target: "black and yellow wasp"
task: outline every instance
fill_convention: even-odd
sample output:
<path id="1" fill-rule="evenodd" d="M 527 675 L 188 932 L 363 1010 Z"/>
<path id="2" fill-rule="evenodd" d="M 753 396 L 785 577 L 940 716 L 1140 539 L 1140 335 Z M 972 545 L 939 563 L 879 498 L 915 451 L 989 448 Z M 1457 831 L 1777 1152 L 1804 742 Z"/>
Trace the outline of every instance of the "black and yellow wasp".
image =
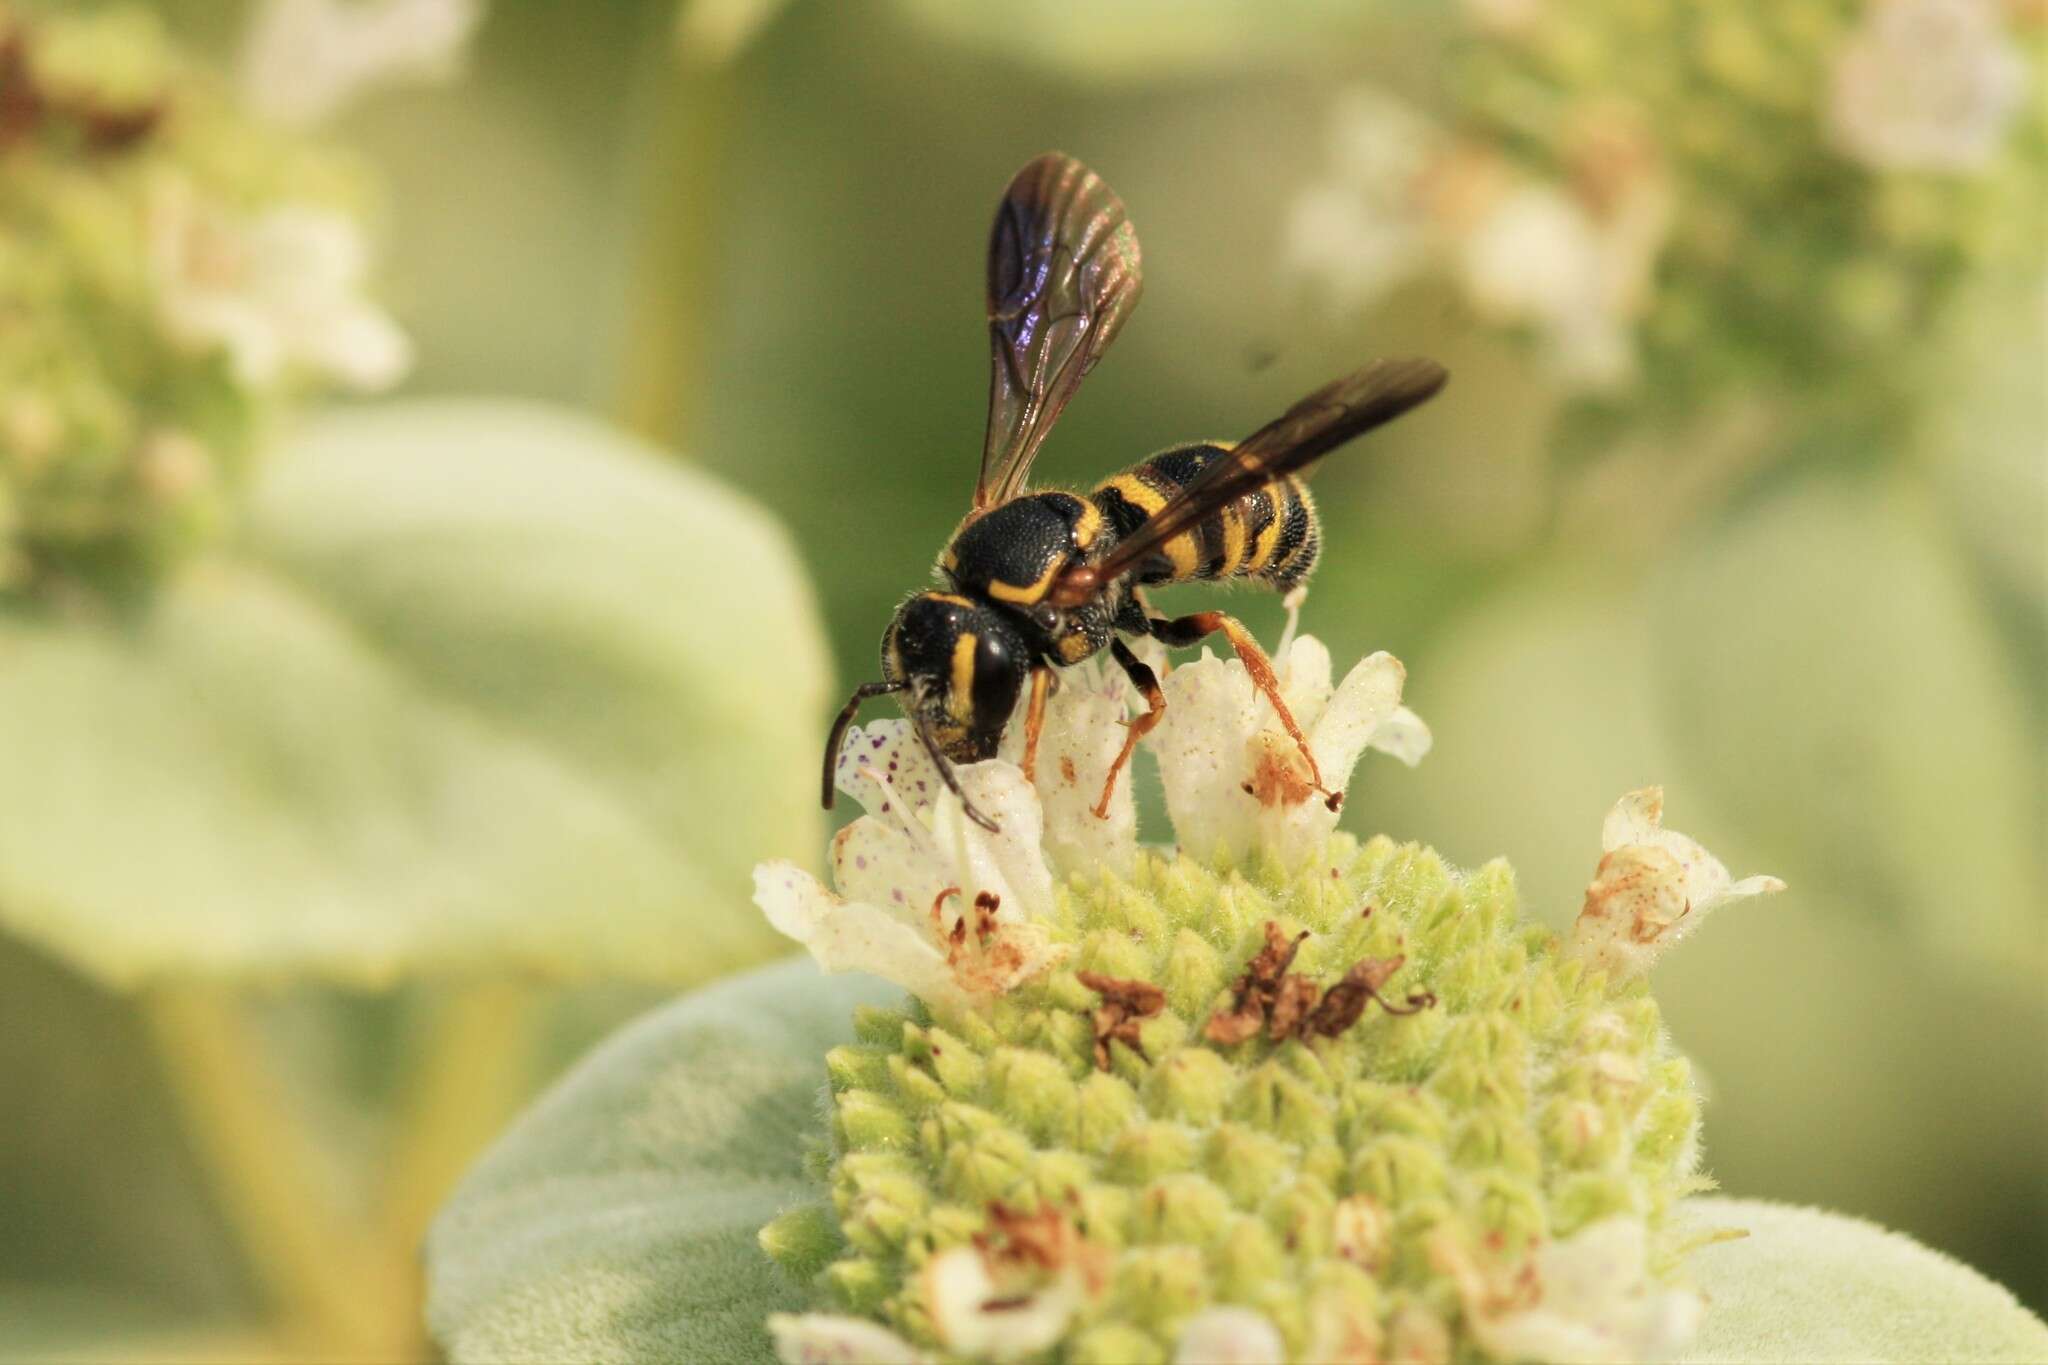
<path id="1" fill-rule="evenodd" d="M 1185 581 L 1239 579 L 1285 591 L 1302 584 L 1317 561 L 1321 531 L 1300 472 L 1325 453 L 1427 401 L 1447 380 L 1443 367 L 1422 359 L 1380 360 L 1326 385 L 1235 445 L 1201 442 L 1168 449 L 1087 493 L 1024 490 L 1030 464 L 1057 417 L 1128 318 L 1141 289 L 1140 249 L 1122 202 L 1094 172 L 1068 156 L 1046 153 L 1015 175 L 998 206 L 988 251 L 986 292 L 992 366 L 987 432 L 973 505 L 938 562 L 947 589 L 914 594 L 898 609 L 882 640 L 882 681 L 858 686 L 834 722 L 825 752 L 823 801 L 832 807 L 836 755 L 862 701 L 894 692 L 949 789 L 961 795 L 952 764 L 992 758 L 1026 685 L 1030 686 L 1023 767 L 1031 774 L 1053 671 L 1109 649 L 1149 709 L 1132 720 L 1095 812 L 1104 816 L 1118 775 L 1166 707 L 1157 678 L 1119 636 L 1148 636 L 1180 648 L 1222 631 L 1306 758 L 1311 785 L 1335 807 L 1298 725 L 1284 703 L 1268 658 L 1239 621 L 1217 610 L 1167 619 L 1147 605 L 1144 587 Z M 993 831 L 996 824 L 967 802 L 967 815 Z"/>

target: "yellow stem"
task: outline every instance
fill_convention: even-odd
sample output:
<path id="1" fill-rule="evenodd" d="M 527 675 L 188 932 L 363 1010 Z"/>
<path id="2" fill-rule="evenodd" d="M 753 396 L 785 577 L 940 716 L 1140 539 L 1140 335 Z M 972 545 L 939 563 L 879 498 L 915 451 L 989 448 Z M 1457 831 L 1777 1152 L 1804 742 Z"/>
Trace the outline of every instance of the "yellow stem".
<path id="1" fill-rule="evenodd" d="M 616 410 L 627 427 L 664 445 L 684 440 L 702 389 L 707 326 L 715 296 L 715 260 L 725 198 L 721 185 L 733 78 L 725 65 L 680 67 L 666 42 L 656 45 L 658 67 L 643 78 L 651 82 L 650 139 L 641 163 L 639 234 L 630 282 Z"/>
<path id="2" fill-rule="evenodd" d="M 540 995 L 535 987 L 504 980 L 485 980 L 453 990 L 430 1005 L 418 1064 L 409 1080 L 379 1217 L 379 1234 L 391 1260 L 417 1266 L 425 1228 L 457 1179 L 482 1149 L 499 1134 L 527 1093 L 532 1073 L 532 1027 Z"/>
<path id="3" fill-rule="evenodd" d="M 284 1321 L 332 1352 L 384 1358 L 390 1341 L 391 1286 L 361 1228 L 334 1196 L 328 1165 L 311 1137 L 293 1119 L 287 1097 L 238 1003 L 217 988 L 169 984 L 144 993 L 141 1004 L 184 1119 L 252 1268 Z"/>

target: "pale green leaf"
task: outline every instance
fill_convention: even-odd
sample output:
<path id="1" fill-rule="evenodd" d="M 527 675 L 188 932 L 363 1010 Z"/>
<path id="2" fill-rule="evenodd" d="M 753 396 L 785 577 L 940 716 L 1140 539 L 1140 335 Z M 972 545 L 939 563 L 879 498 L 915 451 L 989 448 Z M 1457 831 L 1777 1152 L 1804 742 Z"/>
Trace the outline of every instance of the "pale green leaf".
<path id="1" fill-rule="evenodd" d="M 777 1213 L 823 1197 L 802 1170 L 805 1141 L 820 1129 L 824 1051 L 849 1038 L 854 1003 L 886 1000 L 893 992 L 861 977 L 821 977 L 808 961 L 789 962 L 720 983 L 642 1020 L 587 1059 L 500 1141 L 463 1183 L 435 1226 L 427 1247 L 430 1328 L 454 1361 L 767 1359 L 766 1314 L 803 1304 L 802 1293 L 770 1267 L 754 1236 Z M 1771 1204 L 1709 1198 L 1686 1207 L 1685 1232 L 1746 1228 L 1750 1236 L 1696 1251 L 1689 1272 L 1712 1303 L 1692 1360 L 1740 1362 L 1815 1360 L 2034 1360 L 2048 1358 L 2048 1331 L 1994 1283 L 1918 1244 L 1851 1218 Z"/>
<path id="2" fill-rule="evenodd" d="M 1922 488 L 1910 481 L 1838 478 L 1792 487 L 1676 557 L 1642 602 L 1666 733 L 1707 797 L 1735 815 L 1769 872 L 1829 893 L 1963 963 L 2037 974 L 2045 963 L 2038 911 L 2043 899 L 2038 768 L 2013 656 L 2003 652 L 1985 605 Z"/>
<path id="3" fill-rule="evenodd" d="M 279 455 L 259 494 L 245 551 L 188 571 L 138 620 L 0 618 L 0 922 L 114 984 L 165 974 L 300 975 L 374 984 L 422 971 L 524 970 L 688 981 L 770 952 L 774 940 L 745 901 L 752 863 L 818 847 L 813 748 L 827 672 L 816 609 L 786 536 L 765 513 L 710 478 L 590 421 L 523 404 L 438 401 L 329 416 Z"/>
<path id="4" fill-rule="evenodd" d="M 825 977 L 805 958 L 723 981 L 638 1022 L 597 1051 L 523 1117 L 466 1178 L 435 1225 L 427 1246 L 430 1328 L 455 1361 L 561 1361 L 747 1360 L 766 1356 L 765 1315 L 802 1304 L 802 1294 L 773 1268 L 754 1241 L 759 1228 L 783 1210 L 820 1197 L 802 1170 L 802 1142 L 822 1127 L 823 1052 L 847 1036 L 855 1003 L 887 1001 L 896 993 L 867 977 Z"/>
<path id="5" fill-rule="evenodd" d="M 1904 1236 L 1836 1213 L 1758 1201 L 1712 1198 L 1691 1201 L 1682 1214 L 1689 1230 L 1747 1229 L 1748 1237 L 1702 1248 L 1688 1262 L 1689 1272 L 1710 1301 L 1700 1336 L 1683 1358 L 1686 1362 L 2039 1362 L 2048 1359 L 2048 1328 L 2001 1287 L 1969 1268 Z"/>
<path id="6" fill-rule="evenodd" d="M 1263 68 L 1314 64 L 1360 41 L 1383 16 L 1354 0 L 1130 0 L 1111 6 L 1084 0 L 896 0 L 900 8 L 915 21 L 945 38 L 1067 76 L 1102 82 L 1163 81 L 1203 74 L 1242 75 Z"/>

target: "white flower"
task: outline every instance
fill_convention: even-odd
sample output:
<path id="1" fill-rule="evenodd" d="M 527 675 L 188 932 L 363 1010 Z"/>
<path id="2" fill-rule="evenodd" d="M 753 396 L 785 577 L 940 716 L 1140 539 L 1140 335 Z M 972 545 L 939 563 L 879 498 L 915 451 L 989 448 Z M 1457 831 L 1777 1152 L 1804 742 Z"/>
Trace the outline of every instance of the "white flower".
<path id="1" fill-rule="evenodd" d="M 983 1253 L 973 1247 L 956 1247 L 932 1258 L 921 1273 L 922 1290 L 934 1331 L 950 1353 L 967 1358 L 1006 1361 L 1038 1352 L 1056 1344 L 1087 1296 L 1078 1267 L 1064 1267 L 1050 1282 L 1023 1294 L 1008 1286 L 999 1286 Z"/>
<path id="2" fill-rule="evenodd" d="M 843 1315 L 819 1313 L 795 1314 L 779 1313 L 770 1315 L 766 1322 L 779 1360 L 785 1365 L 925 1365 L 931 1357 L 880 1325 L 867 1320 Z"/>
<path id="3" fill-rule="evenodd" d="M 274 384 L 292 368 L 303 368 L 363 392 L 396 383 L 411 363 L 407 337 L 362 292 L 368 265 L 367 246 L 355 224 L 341 214 L 306 205 L 280 205 L 249 221 L 202 200 L 187 181 L 168 177 L 153 186 L 146 209 L 149 261 L 161 319 L 171 336 L 196 348 L 224 347 L 239 383 L 259 387 Z"/>
<path id="4" fill-rule="evenodd" d="M 755 901 L 778 930 L 804 944 L 826 971 L 865 971 L 896 983 L 932 1005 L 957 1008 L 1008 990 L 1054 961 L 1040 924 L 1052 910 L 1052 876 L 1042 849 L 1041 812 L 1037 796 L 1015 765 L 999 760 L 958 767 L 956 775 L 971 801 L 1001 827 L 992 834 L 965 816 L 961 801 L 946 790 L 907 721 L 883 721 L 849 730 L 838 761 L 837 786 L 867 811 L 835 836 L 830 854 L 837 895 L 787 861 L 764 864 L 755 871 Z"/>
<path id="5" fill-rule="evenodd" d="M 1424 267 L 1432 246 L 1431 231 L 1419 199 L 1420 182 L 1445 148 L 1446 138 L 1438 128 L 1406 104 L 1374 91 L 1354 88 L 1339 97 L 1332 119 L 1333 168 L 1330 177 L 1303 190 L 1290 210 L 1282 254 L 1284 272 L 1314 284 L 1319 302 L 1335 310 L 1363 311 Z"/>
<path id="6" fill-rule="evenodd" d="M 1635 371 L 1634 327 L 1647 304 L 1650 277 L 1669 228 L 1669 192 L 1656 177 L 1643 177 L 1600 218 L 1575 197 L 1554 186 L 1531 183 L 1502 196 L 1459 242 L 1456 259 L 1460 282 L 1474 308 L 1491 322 L 1531 326 L 1539 334 L 1549 363 L 1563 381 L 1577 389 L 1608 389 L 1627 381 Z"/>
<path id="7" fill-rule="evenodd" d="M 482 0 L 266 0 L 250 27 L 242 58 L 242 82 L 246 101 L 256 112 L 280 122 L 307 125 L 329 117 L 372 85 L 405 81 L 422 83 L 451 78 L 460 71 L 465 48 L 483 16 Z"/>
<path id="8" fill-rule="evenodd" d="M 973 805 L 999 826 L 994 834 L 969 818 L 904 720 L 886 720 L 849 730 L 836 763 L 835 785 L 866 812 L 837 834 L 830 849 L 833 889 L 787 861 L 757 867 L 754 901 L 778 930 L 803 944 L 826 971 L 864 971 L 896 983 L 938 1009 L 982 1004 L 1051 967 L 1064 952 L 1048 941 L 1055 878 L 1103 868 L 1126 873 L 1137 855 L 1132 770 L 1120 772 L 1104 819 L 1093 813 L 1135 702 L 1121 673 L 1090 663 L 1062 670 L 1059 692 L 1048 700 L 1033 784 L 1020 771 L 1027 702 L 1020 702 L 996 759 L 955 767 L 955 777 Z M 1143 640 L 1134 647 L 1162 676 L 1168 710 L 1146 742 L 1158 758 L 1178 841 L 1201 857 L 1221 852 L 1241 859 L 1259 847 L 1296 862 L 1318 855 L 1339 817 L 1307 782 L 1305 762 L 1238 660 L 1208 657 L 1167 671 L 1160 647 Z M 1368 746 L 1416 764 L 1431 746 L 1428 728 L 1399 704 L 1404 672 L 1398 660 L 1376 653 L 1333 688 L 1328 649 L 1303 635 L 1285 646 L 1274 661 L 1282 693 L 1307 734 L 1326 786 L 1338 791 Z"/>
<path id="9" fill-rule="evenodd" d="M 2023 102 L 2027 66 L 2002 25 L 1993 0 L 1875 0 L 1836 59 L 1828 114 L 1833 137 L 1846 153 L 1869 166 L 1884 169 L 1960 172 L 1983 166 L 1993 156 Z"/>
<path id="10" fill-rule="evenodd" d="M 1483 1349 L 1500 1361 L 1544 1361 L 1562 1365 L 1621 1365 L 1669 1359 L 1692 1340 L 1704 1305 L 1695 1292 L 1657 1288 L 1647 1272 L 1647 1232 L 1639 1218 L 1613 1217 L 1587 1227 L 1566 1240 L 1546 1243 L 1508 1286 L 1490 1286 L 1463 1254 L 1440 1247 L 1440 1260 L 1458 1282 L 1471 1332 Z"/>
<path id="11" fill-rule="evenodd" d="M 1055 871 L 1064 876 L 1103 866 L 1121 875 L 1130 872 L 1136 849 L 1136 809 L 1130 770 L 1119 775 L 1104 819 L 1092 815 L 1110 767 L 1121 748 L 1132 701 L 1131 689 L 1120 670 L 1098 658 L 1059 671 L 1058 690 L 1048 699 L 1033 777 L 1044 819 L 1044 851 Z M 1021 765 L 1026 739 L 1027 695 L 1013 716 L 999 751 L 1001 758 Z M 1150 652 L 1145 641 L 1137 651 L 1157 668 L 1164 651 Z"/>
<path id="12" fill-rule="evenodd" d="M 1336 825 L 1339 816 L 1311 786 L 1299 749 L 1238 659 L 1218 659 L 1205 651 L 1203 659 L 1176 668 L 1161 681 L 1168 702 L 1165 715 L 1146 742 L 1157 757 L 1179 846 L 1201 858 L 1222 853 L 1238 860 L 1262 846 L 1291 864 L 1315 856 Z M 1427 726 L 1399 704 L 1406 671 L 1398 660 L 1382 651 L 1363 660 L 1333 689 L 1329 651 L 1313 636 L 1296 637 L 1274 660 L 1281 693 L 1307 737 L 1325 786 L 1340 791 L 1365 749 L 1374 747 L 1414 766 L 1427 753 L 1431 740 Z"/>
<path id="13" fill-rule="evenodd" d="M 1187 1322 L 1175 1346 L 1174 1365 L 1283 1365 L 1287 1358 L 1284 1342 L 1271 1322 L 1259 1313 L 1242 1307 L 1219 1307 L 1198 1313 Z"/>
<path id="14" fill-rule="evenodd" d="M 1618 981 L 1644 972 L 1666 948 L 1689 934 L 1715 907 L 1727 902 L 1782 890 L 1785 884 L 1773 876 L 1754 876 L 1735 883 L 1725 867 L 1695 840 L 1661 827 L 1663 789 L 1653 786 L 1624 795 L 1605 819 L 1602 838 L 1604 853 L 1575 924 L 1568 952 L 1601 968 Z"/>

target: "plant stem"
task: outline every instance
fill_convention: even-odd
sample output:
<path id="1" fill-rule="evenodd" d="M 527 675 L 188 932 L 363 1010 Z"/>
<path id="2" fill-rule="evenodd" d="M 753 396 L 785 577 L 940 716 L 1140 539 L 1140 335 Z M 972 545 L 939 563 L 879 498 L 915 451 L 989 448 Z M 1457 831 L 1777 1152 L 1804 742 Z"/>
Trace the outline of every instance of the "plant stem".
<path id="1" fill-rule="evenodd" d="M 726 64 L 681 66 L 669 41 L 652 43 L 654 68 L 642 74 L 646 96 L 642 124 L 649 129 L 641 165 L 634 264 L 629 279 L 616 411 L 622 422 L 637 433 L 667 445 L 684 439 L 703 391 L 706 337 L 716 292 L 714 263 L 723 226 L 724 193 L 721 187 L 727 143 L 733 78 Z"/>
<path id="2" fill-rule="evenodd" d="M 301 1328 L 327 1349 L 363 1357 L 382 1356 L 389 1343 L 390 1288 L 373 1258 L 373 1249 L 333 1196 L 329 1173 L 315 1142 L 292 1120 L 283 1090 L 237 1002 L 215 988 L 168 984 L 143 993 L 142 1007 L 192 1139 L 244 1248 L 248 1264 L 287 1323 Z"/>
<path id="3" fill-rule="evenodd" d="M 506 980 L 484 980 L 439 994 L 429 1003 L 419 1045 L 420 1060 L 409 1078 L 379 1218 L 379 1235 L 389 1260 L 408 1266 L 417 1265 L 424 1232 L 435 1211 L 468 1164 L 500 1130 L 527 1094 L 538 993 L 532 987 Z"/>

